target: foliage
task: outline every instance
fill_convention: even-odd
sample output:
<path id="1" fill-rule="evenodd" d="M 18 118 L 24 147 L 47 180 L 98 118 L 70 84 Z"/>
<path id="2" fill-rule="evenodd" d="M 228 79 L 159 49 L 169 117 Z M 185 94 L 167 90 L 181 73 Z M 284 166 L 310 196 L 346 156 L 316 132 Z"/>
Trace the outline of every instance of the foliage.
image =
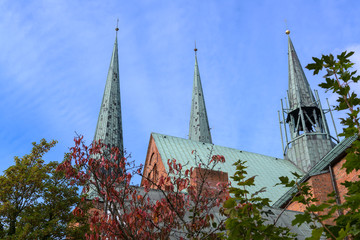
<path id="1" fill-rule="evenodd" d="M 289 229 L 275 226 L 275 224 L 267 223 L 262 215 L 265 214 L 266 207 L 269 207 L 269 199 L 260 197 L 258 194 L 266 190 L 264 188 L 252 194 L 246 189 L 247 187 L 254 186 L 255 176 L 246 179 L 246 167 L 243 165 L 246 163 L 239 160 L 234 164 L 236 167 L 236 172 L 231 178 L 236 182 L 239 187 L 230 187 L 229 191 L 233 196 L 224 202 L 224 214 L 228 217 L 225 223 L 226 225 L 227 233 L 223 235 L 223 238 L 234 239 L 293 239 L 294 235 L 289 233 Z"/>
<path id="2" fill-rule="evenodd" d="M 304 214 L 297 216 L 293 223 L 299 225 L 305 222 L 313 223 L 313 232 L 311 239 L 319 239 L 324 232 L 329 239 L 344 239 L 345 237 L 356 238 L 360 238 L 360 181 L 346 182 L 341 184 L 347 188 L 347 194 L 344 196 L 345 202 L 341 204 L 336 204 L 334 199 L 335 193 L 328 194 L 328 201 L 320 203 L 319 200 L 313 197 L 312 190 L 308 183 L 299 183 L 300 176 L 296 176 L 298 180 L 290 181 L 284 177 L 280 179 L 283 185 L 288 186 L 296 186 L 299 192 L 294 195 L 292 200 L 305 205 L 306 209 Z M 351 84 L 358 83 L 360 76 L 356 75 L 356 71 L 351 70 L 354 64 L 348 59 L 355 53 L 344 51 L 335 58 L 332 54 L 324 55 L 320 58 L 313 57 L 314 63 L 308 64 L 306 68 L 313 71 L 314 75 L 318 74 L 322 70 L 326 70 L 325 81 L 318 85 L 328 91 L 332 91 L 337 97 L 337 104 L 334 108 L 339 111 L 347 111 L 347 118 L 341 118 L 341 122 L 344 126 L 343 131 L 340 135 L 346 138 L 358 136 L 350 148 L 346 150 L 346 160 L 342 167 L 346 169 L 347 174 L 360 170 L 360 143 L 359 139 L 360 133 L 359 117 L 360 107 L 360 100 L 355 92 L 351 90 Z M 336 225 L 327 225 L 326 220 L 333 220 Z"/>
<path id="3" fill-rule="evenodd" d="M 80 230 L 87 230 L 85 229 L 72 229 L 67 225 L 72 221 L 81 221 L 81 219 L 75 219 L 71 210 L 79 200 L 79 195 L 76 187 L 69 187 L 69 183 L 62 172 L 56 172 L 57 162 L 52 162 L 45 164 L 42 156 L 52 148 L 56 143 L 56 141 L 46 142 L 43 138 L 39 144 L 33 143 L 33 148 L 30 154 L 26 155 L 21 158 L 15 157 L 15 164 L 4 171 L 4 175 L 0 176 L 0 237 L 7 239 L 63 239 L 64 237 L 78 234 Z"/>
<path id="4" fill-rule="evenodd" d="M 359 121 L 360 103 L 360 99 L 356 93 L 351 90 L 350 84 L 356 84 L 360 79 L 360 75 L 356 75 L 357 71 L 350 71 L 354 64 L 348 59 L 355 53 L 346 51 L 338 55 L 336 60 L 332 54 L 328 55 L 322 55 L 321 59 L 313 57 L 314 63 L 309 64 L 305 67 L 314 71 L 314 75 L 324 68 L 328 72 L 324 77 L 326 81 L 318 85 L 328 91 L 330 90 L 338 96 L 337 100 L 338 104 L 335 109 L 339 111 L 343 110 L 347 110 L 347 118 L 341 118 L 341 122 L 344 126 L 343 133 L 339 134 L 340 136 L 351 137 L 356 134 L 360 137 L 360 125 Z M 360 145 L 359 141 L 355 141 L 352 146 L 348 151 L 347 159 L 344 166 L 349 174 L 352 170 L 359 170 L 360 168 L 359 153 Z"/>
<path id="5" fill-rule="evenodd" d="M 134 173 L 142 175 L 141 167 L 136 168 L 123 157 L 118 148 L 105 146 L 101 141 L 95 142 L 89 147 L 84 144 L 81 137 L 76 137 L 75 146 L 71 148 L 70 157 L 59 166 L 57 170 L 64 170 L 67 176 L 72 182 L 83 186 L 88 200 L 91 200 L 96 208 L 91 209 L 90 223 L 91 233 L 87 235 L 87 239 L 97 239 L 101 238 L 112 239 L 167 239 L 171 237 L 179 239 L 183 238 L 190 239 L 216 238 L 216 234 L 223 226 L 222 221 L 214 216 L 226 195 L 227 182 L 211 188 L 208 184 L 209 170 L 213 170 L 217 163 L 226 160 L 221 155 L 209 156 L 209 161 L 199 162 L 197 168 L 186 169 L 174 159 L 168 161 L 169 171 L 161 174 L 158 178 L 151 178 L 143 175 L 143 187 L 130 186 L 130 181 Z M 86 211 L 80 206 L 74 211 L 79 215 L 83 215 Z M 190 179 L 196 171 L 198 177 L 195 182 Z M 198 157 L 194 151 L 196 159 Z"/>
<path id="6" fill-rule="evenodd" d="M 351 172 L 360 170 L 360 143 L 359 139 L 360 133 L 359 115 L 360 109 L 360 99 L 356 93 L 351 88 L 351 84 L 356 84 L 360 81 L 360 76 L 356 75 L 357 71 L 352 71 L 353 63 L 348 59 L 355 53 L 346 51 L 338 55 L 336 60 L 332 54 L 328 55 L 322 55 L 321 59 L 313 58 L 314 63 L 308 65 L 307 68 L 314 71 L 314 75 L 325 69 L 328 73 L 324 76 L 325 82 L 318 85 L 326 90 L 330 90 L 338 96 L 337 100 L 338 104 L 334 109 L 347 111 L 347 117 L 341 119 L 341 123 L 344 125 L 343 132 L 339 135 L 349 138 L 357 134 L 358 138 L 347 151 L 346 161 L 343 166 L 348 174 Z M 348 191 L 345 197 L 345 202 L 339 208 L 344 209 L 346 213 L 335 219 L 336 226 L 331 229 L 339 236 L 344 236 L 348 235 L 352 237 L 360 237 L 360 200 L 360 181 L 356 181 L 352 182 L 346 182 L 342 185 L 345 185 Z"/>

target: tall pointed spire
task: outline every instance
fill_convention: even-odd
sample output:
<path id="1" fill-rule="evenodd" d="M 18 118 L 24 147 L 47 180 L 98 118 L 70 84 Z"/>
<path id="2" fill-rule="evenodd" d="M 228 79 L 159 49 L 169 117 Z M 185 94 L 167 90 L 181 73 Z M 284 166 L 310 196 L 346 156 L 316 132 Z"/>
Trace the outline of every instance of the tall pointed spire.
<path id="1" fill-rule="evenodd" d="M 288 46 L 289 78 L 289 97 L 290 109 L 294 109 L 302 106 L 311 107 L 309 106 L 317 107 L 314 96 L 311 90 L 297 55 L 290 37 L 288 34 Z"/>
<path id="2" fill-rule="evenodd" d="M 195 44 L 195 61 L 194 78 L 192 98 L 192 102 L 190 119 L 189 130 L 189 139 L 201 142 L 212 143 L 212 140 L 208 120 L 205 103 L 204 96 L 200 76 L 197 59 L 197 53 L 196 42 Z"/>
<path id="3" fill-rule="evenodd" d="M 286 123 L 288 124 L 291 138 L 291 140 L 287 142 L 284 154 L 286 159 L 291 161 L 305 172 L 309 171 L 325 154 L 331 150 L 334 144 L 331 140 L 328 125 L 326 121 L 325 114 L 322 108 L 317 92 L 315 92 L 317 97 L 316 100 L 313 94 L 297 55 L 290 37 L 288 35 L 288 48 L 289 78 L 289 86 L 288 95 L 289 105 L 286 110 L 283 107 L 283 111 L 287 116 L 284 122 L 285 132 L 286 135 Z M 288 29 L 285 34 L 289 35 L 290 31 Z"/>
<path id="4" fill-rule="evenodd" d="M 123 142 L 122 119 L 121 111 L 120 88 L 119 74 L 118 53 L 117 34 L 118 30 L 119 30 L 117 25 L 116 29 L 116 36 L 111 59 L 104 92 L 97 124 L 95 133 L 94 140 L 98 140 L 101 139 L 103 143 L 111 147 L 118 147 L 123 156 Z"/>

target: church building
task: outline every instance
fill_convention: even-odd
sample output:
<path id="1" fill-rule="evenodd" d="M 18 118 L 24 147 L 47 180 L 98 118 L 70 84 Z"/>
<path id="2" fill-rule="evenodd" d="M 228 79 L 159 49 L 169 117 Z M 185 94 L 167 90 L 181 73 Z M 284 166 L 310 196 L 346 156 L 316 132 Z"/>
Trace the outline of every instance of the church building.
<path id="1" fill-rule="evenodd" d="M 158 133 L 151 133 L 144 169 L 143 175 L 152 179 L 156 183 L 159 177 L 167 175 L 168 169 L 167 163 L 168 159 L 176 159 L 177 163 L 182 164 L 184 170 L 197 166 L 199 164 L 195 160 L 194 149 L 196 152 L 197 158 L 204 162 L 209 162 L 211 155 L 223 155 L 226 161 L 217 165 L 211 181 L 218 182 L 224 182 L 231 181 L 230 176 L 234 175 L 236 168 L 233 164 L 239 160 L 246 161 L 248 177 L 255 176 L 255 186 L 250 189 L 250 192 L 255 192 L 265 187 L 266 189 L 262 196 L 268 198 L 273 202 L 277 200 L 277 197 L 282 196 L 288 190 L 280 186 L 275 186 L 279 181 L 279 176 L 286 176 L 293 179 L 292 171 L 302 175 L 305 173 L 293 163 L 291 161 L 245 151 L 241 149 L 230 148 L 213 144 L 207 114 L 205 101 L 199 69 L 197 57 L 197 50 L 195 47 L 195 58 L 194 77 L 189 129 L 189 139 L 181 138 Z"/>
<path id="2" fill-rule="evenodd" d="M 189 138 L 187 139 L 160 133 L 151 133 L 143 171 L 143 175 L 155 182 L 162 176 L 166 176 L 169 170 L 167 162 L 172 159 L 176 159 L 177 163 L 181 163 L 184 171 L 192 167 L 196 168 L 200 162 L 206 162 L 214 155 L 223 155 L 226 162 L 219 162 L 208 181 L 214 184 L 230 181 L 236 170 L 234 163 L 239 160 L 246 161 L 248 177 L 255 176 L 255 186 L 248 189 L 251 194 L 263 188 L 267 190 L 260 195 L 270 199 L 275 215 L 280 213 L 279 209 L 283 208 L 295 211 L 304 211 L 304 206 L 291 202 L 292 194 L 296 192 L 297 188 L 286 188 L 277 184 L 280 176 L 286 176 L 290 179 L 294 179 L 292 171 L 302 176 L 301 182 L 307 181 L 313 189 L 314 195 L 321 201 L 326 200 L 328 194 L 335 190 L 337 203 L 343 202 L 346 189 L 342 184 L 345 180 L 352 181 L 356 180 L 356 173 L 348 174 L 341 167 L 345 160 L 345 151 L 357 137 L 347 138 L 336 144 L 336 139 L 331 137 L 325 115 L 317 92 L 313 93 L 307 80 L 290 37 L 290 31 L 286 31 L 288 38 L 288 56 L 289 72 L 287 100 L 285 100 L 285 107 L 282 101 L 283 118 L 281 122 L 283 126 L 286 143 L 284 149 L 284 159 L 264 155 L 260 153 L 255 153 L 213 144 L 209 124 L 197 57 L 197 49 L 195 48 L 195 59 L 192 100 L 189 123 Z M 121 110 L 117 37 L 116 37 L 95 133 L 94 141 L 101 139 L 105 144 L 118 147 L 123 152 L 123 142 Z M 294 229 L 290 222 L 286 225 L 293 231 L 305 235 L 304 231 L 311 232 L 311 229 Z M 285 211 L 283 222 L 285 225 L 286 217 L 293 211 Z M 143 186 L 144 176 L 140 184 Z"/>

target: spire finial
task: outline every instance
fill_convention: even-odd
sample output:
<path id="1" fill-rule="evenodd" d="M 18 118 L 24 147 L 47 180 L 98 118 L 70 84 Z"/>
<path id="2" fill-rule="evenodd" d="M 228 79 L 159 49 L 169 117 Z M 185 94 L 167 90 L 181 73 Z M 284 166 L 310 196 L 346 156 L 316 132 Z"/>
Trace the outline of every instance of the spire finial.
<path id="1" fill-rule="evenodd" d="M 285 32 L 288 36 L 290 34 L 290 30 L 287 29 Z"/>
<path id="2" fill-rule="evenodd" d="M 117 19 L 117 24 L 115 30 L 117 33 L 119 29 L 118 27 L 119 19 Z"/>
<path id="3" fill-rule="evenodd" d="M 195 49 L 194 47 L 195 56 L 197 54 L 197 50 L 198 50 L 196 47 L 196 39 L 195 42 Z"/>

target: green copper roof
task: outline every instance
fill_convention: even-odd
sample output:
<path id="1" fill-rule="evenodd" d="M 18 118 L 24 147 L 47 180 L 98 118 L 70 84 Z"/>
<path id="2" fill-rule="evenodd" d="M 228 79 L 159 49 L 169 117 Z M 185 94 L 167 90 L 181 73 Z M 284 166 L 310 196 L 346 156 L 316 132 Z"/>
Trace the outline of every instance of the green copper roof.
<path id="1" fill-rule="evenodd" d="M 239 160 L 246 161 L 248 177 L 256 176 L 255 183 L 257 185 L 249 189 L 252 193 L 266 186 L 266 192 L 262 193 L 262 197 L 267 197 L 274 202 L 288 190 L 288 189 L 281 186 L 273 186 L 277 183 L 280 182 L 278 178 L 281 176 L 288 176 L 291 180 L 293 177 L 291 172 L 296 172 L 303 175 L 303 172 L 290 162 L 285 160 L 240 150 L 186 139 L 155 133 L 152 133 L 152 137 L 153 137 L 165 167 L 168 171 L 167 160 L 170 159 L 175 159 L 183 165 L 183 169 L 188 169 L 191 167 L 195 167 L 195 154 L 191 154 L 193 150 L 196 150 L 197 155 L 204 161 L 208 161 L 210 152 L 212 150 L 211 155 L 223 155 L 225 158 L 225 163 L 220 163 L 217 165 L 215 170 L 219 170 L 228 173 L 229 180 L 233 180 L 230 177 L 234 175 L 236 169 L 233 163 Z"/>
<path id="2" fill-rule="evenodd" d="M 200 76 L 197 59 L 196 52 L 195 53 L 195 59 L 194 80 L 193 87 L 192 102 L 190 119 L 189 130 L 189 139 L 201 142 L 212 143 L 212 140 L 208 120 L 205 103 L 204 96 Z"/>
<path id="3" fill-rule="evenodd" d="M 122 153 L 123 151 L 123 140 L 122 123 L 121 110 L 120 91 L 119 72 L 118 57 L 118 53 L 117 36 L 116 36 L 111 59 L 104 92 L 99 114 L 98 120 L 95 133 L 94 140 L 98 140 L 101 139 L 104 143 L 108 145 L 118 147 Z"/>
<path id="4" fill-rule="evenodd" d="M 355 136 L 343 139 L 339 144 L 338 144 L 330 151 L 314 166 L 313 166 L 307 174 L 303 176 L 300 182 L 304 182 L 308 180 L 310 176 L 319 174 L 323 172 L 324 171 L 328 171 L 328 167 L 338 160 L 344 156 L 345 152 L 346 149 L 350 147 L 353 142 L 357 139 L 357 135 L 355 135 Z M 291 199 L 291 195 L 297 191 L 297 187 L 294 187 L 290 189 L 273 204 L 273 207 L 280 207 L 284 204 Z"/>
<path id="5" fill-rule="evenodd" d="M 318 107 L 315 101 L 315 99 L 309 85 L 295 50 L 289 35 L 288 40 L 288 50 L 289 72 L 289 96 L 290 109 L 294 109 L 303 106 L 309 107 L 314 106 Z"/>

